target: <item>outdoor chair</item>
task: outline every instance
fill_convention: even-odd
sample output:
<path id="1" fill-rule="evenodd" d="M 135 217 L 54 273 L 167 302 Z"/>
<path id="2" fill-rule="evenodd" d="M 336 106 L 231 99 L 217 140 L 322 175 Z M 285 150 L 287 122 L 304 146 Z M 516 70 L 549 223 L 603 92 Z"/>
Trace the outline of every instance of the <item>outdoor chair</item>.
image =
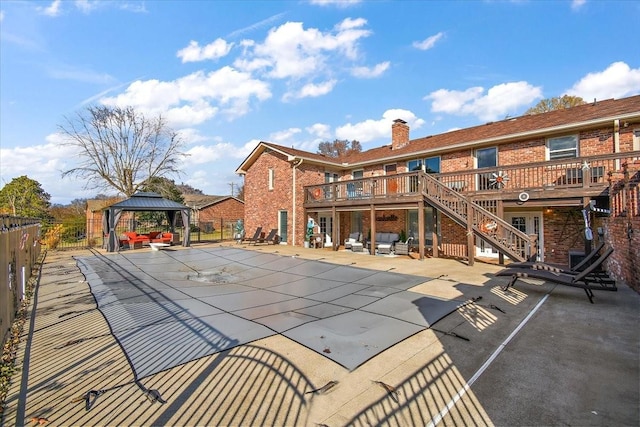
<path id="1" fill-rule="evenodd" d="M 348 235 L 350 236 L 344 241 L 344 245 L 345 249 L 351 249 L 353 243 L 360 242 L 361 240 L 361 233 L 359 232 L 354 232 Z"/>
<path id="2" fill-rule="evenodd" d="M 251 238 L 247 237 L 243 238 L 243 241 L 248 241 L 249 243 L 257 241 L 259 239 L 262 232 L 262 227 L 257 227 L 255 234 Z"/>
<path id="3" fill-rule="evenodd" d="M 606 243 L 602 242 L 593 250 L 578 264 L 568 270 L 542 262 L 515 262 L 508 264 L 508 268 L 531 268 L 571 274 L 578 273 L 588 266 L 592 259 L 596 257 L 600 251 L 604 248 L 605 244 Z"/>
<path id="4" fill-rule="evenodd" d="M 408 239 L 404 242 L 397 242 L 395 245 L 395 254 L 398 255 L 409 255 L 409 249 L 410 251 L 411 242 L 415 239 L 412 237 L 408 237 Z"/>
<path id="5" fill-rule="evenodd" d="M 277 229 L 271 229 L 271 230 L 267 236 L 263 238 L 259 237 L 253 241 L 254 246 L 255 245 L 259 243 L 276 244 L 276 240 L 277 241 L 279 242 L 279 238 L 276 233 L 277 233 Z"/>
<path id="6" fill-rule="evenodd" d="M 615 282 L 597 280 L 599 279 L 592 275 L 614 251 L 610 248 L 604 253 L 592 264 L 580 273 L 574 274 L 569 274 L 547 270 L 530 269 L 522 268 L 506 268 L 496 273 L 496 276 L 511 276 L 510 282 L 502 288 L 505 292 L 510 287 L 514 285 L 517 280 L 521 278 L 533 278 L 567 286 L 580 288 L 584 289 L 591 303 L 593 303 L 593 290 L 618 291 Z"/>

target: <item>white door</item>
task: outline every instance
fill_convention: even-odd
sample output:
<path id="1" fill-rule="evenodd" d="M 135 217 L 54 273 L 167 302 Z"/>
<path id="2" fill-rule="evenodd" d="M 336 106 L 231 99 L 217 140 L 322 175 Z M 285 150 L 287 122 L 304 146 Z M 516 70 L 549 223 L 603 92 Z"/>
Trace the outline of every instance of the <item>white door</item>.
<path id="1" fill-rule="evenodd" d="M 544 261 L 543 249 L 544 245 L 542 229 L 542 214 L 539 212 L 509 212 L 505 214 L 505 221 L 514 227 L 528 235 L 533 234 L 538 235 L 538 248 L 537 261 Z M 478 237 L 476 240 L 476 256 L 495 258 L 497 258 L 499 254 L 497 250 L 483 240 Z"/>
<path id="2" fill-rule="evenodd" d="M 505 213 L 505 219 L 508 223 L 528 235 L 538 235 L 538 241 L 537 246 L 538 250 L 536 259 L 539 261 L 544 261 L 544 255 L 543 251 L 544 245 L 544 235 L 542 231 L 543 227 L 542 220 L 542 212 L 511 212 L 509 213 Z"/>

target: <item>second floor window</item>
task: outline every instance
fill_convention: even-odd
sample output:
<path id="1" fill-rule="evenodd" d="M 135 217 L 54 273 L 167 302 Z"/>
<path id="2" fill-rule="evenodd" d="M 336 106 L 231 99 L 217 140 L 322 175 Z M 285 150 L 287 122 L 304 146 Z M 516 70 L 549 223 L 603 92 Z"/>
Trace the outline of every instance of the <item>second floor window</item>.
<path id="1" fill-rule="evenodd" d="M 493 167 L 497 166 L 497 147 L 492 147 L 490 148 L 485 148 L 476 150 L 477 167 L 478 169 L 483 168 Z"/>
<path id="2" fill-rule="evenodd" d="M 268 171 L 268 189 L 270 190 L 274 190 L 275 171 L 275 170 L 270 168 Z"/>
<path id="3" fill-rule="evenodd" d="M 418 171 L 422 170 L 428 173 L 440 173 L 440 157 L 436 156 L 423 159 L 418 159 L 412 160 L 407 162 L 407 167 L 408 171 Z"/>
<path id="4" fill-rule="evenodd" d="M 578 139 L 577 135 L 566 136 L 553 138 L 549 138 L 547 142 L 549 155 L 549 160 L 572 158 L 578 157 Z"/>

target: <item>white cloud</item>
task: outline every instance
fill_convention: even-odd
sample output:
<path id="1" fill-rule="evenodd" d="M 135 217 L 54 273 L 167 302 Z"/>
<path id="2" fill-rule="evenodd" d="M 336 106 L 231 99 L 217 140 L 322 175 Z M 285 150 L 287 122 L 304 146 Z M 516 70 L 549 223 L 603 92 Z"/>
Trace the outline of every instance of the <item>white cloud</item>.
<path id="1" fill-rule="evenodd" d="M 363 0 L 310 0 L 311 4 L 322 6 L 336 6 L 339 8 L 344 8 L 352 6 L 358 4 Z"/>
<path id="2" fill-rule="evenodd" d="M 99 3 L 97 1 L 81 0 L 75 0 L 75 2 L 74 3 L 76 7 L 84 13 L 88 13 L 94 10 L 98 7 L 99 7 Z"/>
<path id="3" fill-rule="evenodd" d="M 189 166 L 202 164 L 216 161 L 229 154 L 235 151 L 235 147 L 230 143 L 219 143 L 214 145 L 196 145 L 191 147 L 185 152 L 188 156 L 183 159 L 183 164 L 187 167 Z"/>
<path id="4" fill-rule="evenodd" d="M 274 132 L 269 135 L 269 141 L 274 142 L 280 144 L 291 143 L 291 141 L 295 135 L 301 132 L 301 128 L 290 128 L 280 131 Z"/>
<path id="5" fill-rule="evenodd" d="M 331 138 L 331 127 L 328 125 L 320 123 L 316 123 L 304 129 L 308 132 L 308 133 L 319 138 L 319 139 L 326 140 Z"/>
<path id="6" fill-rule="evenodd" d="M 286 93 L 283 97 L 283 101 L 287 101 L 292 98 L 297 99 L 305 98 L 310 97 L 318 97 L 326 94 L 332 91 L 335 86 L 337 82 L 336 80 L 330 80 L 322 83 L 316 84 L 312 83 L 308 83 L 298 90 L 294 92 L 290 92 Z"/>
<path id="7" fill-rule="evenodd" d="M 420 50 L 428 50 L 434 47 L 437 42 L 441 39 L 442 39 L 444 35 L 443 31 L 429 37 L 422 41 L 417 41 L 413 42 L 413 47 L 414 47 Z"/>
<path id="8" fill-rule="evenodd" d="M 572 0 L 571 3 L 571 9 L 573 10 L 577 10 L 581 8 L 586 4 L 586 0 Z"/>
<path id="9" fill-rule="evenodd" d="M 631 69 L 626 63 L 622 62 L 613 63 L 603 71 L 589 73 L 570 88 L 567 92 L 570 95 L 578 96 L 589 102 L 594 99 L 622 98 L 628 96 L 635 95 L 640 93 L 640 68 Z"/>
<path id="10" fill-rule="evenodd" d="M 55 0 L 47 7 L 37 7 L 36 9 L 43 14 L 47 16 L 54 17 L 58 16 L 61 13 L 60 8 L 61 4 L 61 0 Z"/>
<path id="11" fill-rule="evenodd" d="M 240 116 L 249 111 L 249 104 L 252 97 L 262 101 L 272 97 L 268 84 L 262 81 L 252 78 L 249 73 L 240 72 L 230 67 L 224 67 L 208 73 L 199 71 L 172 81 L 161 81 L 157 80 L 137 81 L 130 84 L 124 92 L 114 97 L 101 98 L 101 102 L 106 105 L 115 106 L 132 106 L 146 113 L 154 114 L 163 113 L 176 122 L 169 124 L 185 126 L 201 123 L 219 113 L 225 114 L 232 118 Z"/>
<path id="12" fill-rule="evenodd" d="M 500 84 L 490 88 L 486 93 L 483 87 L 475 87 L 462 91 L 441 89 L 433 92 L 424 98 L 432 101 L 431 111 L 437 113 L 444 113 L 460 115 L 472 115 L 487 121 L 502 119 L 507 115 L 517 113 L 523 107 L 542 97 L 542 88 L 530 85 L 526 81 Z"/>
<path id="13" fill-rule="evenodd" d="M 230 51 L 234 43 L 228 43 L 223 39 L 219 38 L 203 47 L 199 46 L 198 41 L 190 41 L 189 45 L 177 52 L 177 57 L 182 59 L 182 63 L 204 61 L 202 60 L 217 59 L 226 56 Z"/>
<path id="14" fill-rule="evenodd" d="M 43 190 L 50 194 L 53 202 L 58 203 L 62 200 L 68 202 L 75 198 L 87 197 L 86 192 L 82 189 L 83 184 L 73 179 L 68 178 L 62 179 L 61 175 L 62 171 L 70 169 L 75 166 L 74 159 L 78 158 L 77 149 L 62 144 L 64 138 L 59 134 L 55 133 L 46 137 L 45 143 L 9 148 L 0 148 L 0 155 L 2 165 L 0 183 L 0 187 L 18 177 L 25 175 L 41 184 Z"/>
<path id="15" fill-rule="evenodd" d="M 353 19 L 347 18 L 335 26 L 332 31 L 324 32 L 314 28 L 304 29 L 302 22 L 288 22 L 270 31 L 263 43 L 243 43 L 244 50 L 244 57 L 239 58 L 234 64 L 241 70 L 252 71 L 263 70 L 268 77 L 278 79 L 310 77 L 332 72 L 343 57 L 353 61 L 358 55 L 358 41 L 370 35 L 372 31 L 361 29 L 367 23 L 363 18 Z M 333 65 L 330 69 L 325 65 L 329 62 Z"/>
<path id="16" fill-rule="evenodd" d="M 394 120 L 399 118 L 405 120 L 411 129 L 418 129 L 425 123 L 423 119 L 417 118 L 413 112 L 401 109 L 391 109 L 384 112 L 382 118 L 377 120 L 370 119 L 354 124 L 349 123 L 336 129 L 336 138 L 342 140 L 357 140 L 363 143 L 378 139 L 384 138 L 389 139 L 391 135 L 391 127 Z"/>
<path id="17" fill-rule="evenodd" d="M 351 74 L 355 77 L 362 78 L 373 78 L 378 77 L 384 73 L 390 66 L 390 62 L 386 61 L 378 64 L 371 68 L 362 66 L 363 67 L 355 67 L 351 70 Z"/>

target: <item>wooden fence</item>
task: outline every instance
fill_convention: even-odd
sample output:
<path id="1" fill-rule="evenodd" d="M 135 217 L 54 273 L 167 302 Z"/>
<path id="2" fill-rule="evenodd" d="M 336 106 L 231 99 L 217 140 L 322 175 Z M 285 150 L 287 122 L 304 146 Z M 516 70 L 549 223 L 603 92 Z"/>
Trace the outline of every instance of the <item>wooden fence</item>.
<path id="1" fill-rule="evenodd" d="M 0 224 L 0 320 L 0 331 L 3 337 L 2 342 L 6 339 L 7 334 L 25 296 L 26 286 L 31 276 L 40 255 L 41 246 L 39 242 L 41 226 L 38 222 L 12 217 L 0 217 Z"/>

